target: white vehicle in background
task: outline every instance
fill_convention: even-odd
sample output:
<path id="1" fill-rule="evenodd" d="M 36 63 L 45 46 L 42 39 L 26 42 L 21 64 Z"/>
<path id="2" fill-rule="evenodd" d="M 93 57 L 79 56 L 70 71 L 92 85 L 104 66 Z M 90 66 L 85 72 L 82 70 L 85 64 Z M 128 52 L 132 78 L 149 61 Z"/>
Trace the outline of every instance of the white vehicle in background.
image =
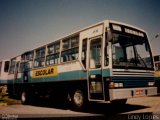
<path id="1" fill-rule="evenodd" d="M 8 77 L 9 67 L 10 61 L 8 60 L 4 60 L 0 61 L 0 93 L 2 94 L 6 94 L 7 92 Z"/>

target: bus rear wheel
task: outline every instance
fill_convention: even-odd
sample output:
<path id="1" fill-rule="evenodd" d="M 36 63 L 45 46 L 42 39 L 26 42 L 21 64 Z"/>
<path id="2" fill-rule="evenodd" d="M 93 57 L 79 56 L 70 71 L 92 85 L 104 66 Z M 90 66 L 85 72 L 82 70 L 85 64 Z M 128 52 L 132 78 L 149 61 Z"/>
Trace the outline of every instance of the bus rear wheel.
<path id="1" fill-rule="evenodd" d="M 29 96 L 26 91 L 23 91 L 21 94 L 21 103 L 24 104 L 29 104 Z"/>

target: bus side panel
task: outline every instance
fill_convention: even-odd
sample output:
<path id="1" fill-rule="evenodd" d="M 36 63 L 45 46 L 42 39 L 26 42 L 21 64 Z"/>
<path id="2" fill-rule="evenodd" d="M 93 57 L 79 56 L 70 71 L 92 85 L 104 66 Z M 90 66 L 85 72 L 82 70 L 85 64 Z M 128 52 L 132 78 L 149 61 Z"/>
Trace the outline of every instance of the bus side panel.
<path id="1" fill-rule="evenodd" d="M 87 72 L 82 70 L 79 62 L 73 62 L 71 63 L 67 63 L 60 65 L 56 66 L 52 66 L 55 67 L 57 67 L 58 71 L 58 72 L 56 75 L 50 76 L 49 73 L 43 73 L 45 74 L 38 73 L 36 73 L 40 75 L 33 75 L 38 71 L 42 71 L 42 72 L 46 70 L 48 72 L 52 67 L 47 67 L 34 70 L 30 71 L 28 71 L 28 81 L 25 81 L 24 78 L 24 73 L 21 74 L 21 79 L 19 79 L 13 80 L 14 75 L 10 75 L 9 90 L 11 94 L 15 93 L 19 96 L 23 91 L 27 91 L 36 95 L 37 96 L 52 96 L 54 92 L 54 94 L 62 95 L 62 97 L 64 92 L 65 94 L 65 95 L 72 91 L 72 89 L 80 88 L 81 89 L 85 90 L 85 93 L 89 93 L 87 91 Z"/>

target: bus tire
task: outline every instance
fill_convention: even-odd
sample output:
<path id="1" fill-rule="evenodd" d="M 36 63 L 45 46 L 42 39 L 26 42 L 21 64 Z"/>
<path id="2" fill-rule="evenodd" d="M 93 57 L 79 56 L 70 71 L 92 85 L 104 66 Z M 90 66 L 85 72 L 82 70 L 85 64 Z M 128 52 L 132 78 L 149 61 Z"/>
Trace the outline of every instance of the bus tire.
<path id="1" fill-rule="evenodd" d="M 21 103 L 25 105 L 29 103 L 28 95 L 24 90 L 21 94 Z"/>
<path id="2" fill-rule="evenodd" d="M 83 91 L 78 89 L 74 91 L 71 97 L 71 105 L 73 106 L 71 106 L 74 110 L 78 110 L 79 111 L 83 109 L 85 104 L 85 100 L 86 102 L 84 94 L 85 93 L 81 92 Z"/>

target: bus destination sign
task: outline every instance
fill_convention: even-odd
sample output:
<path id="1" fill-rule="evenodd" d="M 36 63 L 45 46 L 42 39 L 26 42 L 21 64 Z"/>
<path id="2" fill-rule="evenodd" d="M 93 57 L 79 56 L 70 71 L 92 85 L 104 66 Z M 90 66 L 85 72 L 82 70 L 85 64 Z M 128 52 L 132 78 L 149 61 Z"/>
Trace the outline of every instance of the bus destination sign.
<path id="1" fill-rule="evenodd" d="M 113 31 L 122 32 L 134 35 L 142 37 L 146 37 L 144 35 L 144 32 L 141 32 L 141 31 L 134 28 L 128 27 L 123 25 L 115 24 L 111 24 L 111 28 Z"/>

